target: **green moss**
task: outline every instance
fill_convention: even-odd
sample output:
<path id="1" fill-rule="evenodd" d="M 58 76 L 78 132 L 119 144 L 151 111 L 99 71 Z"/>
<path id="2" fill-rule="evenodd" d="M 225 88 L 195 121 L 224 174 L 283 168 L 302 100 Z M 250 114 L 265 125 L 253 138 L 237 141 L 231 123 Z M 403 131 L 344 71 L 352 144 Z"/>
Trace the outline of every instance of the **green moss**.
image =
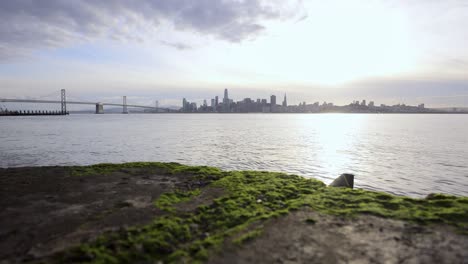
<path id="1" fill-rule="evenodd" d="M 237 245 L 240 245 L 246 242 L 250 241 L 259 236 L 262 234 L 262 229 L 255 229 L 244 234 L 233 240 L 233 243 Z"/>
<path id="2" fill-rule="evenodd" d="M 123 171 L 127 173 L 131 173 L 130 170 L 136 170 L 138 174 L 138 170 L 143 170 L 157 173 L 156 172 L 168 174 L 180 174 L 193 175 L 199 178 L 208 179 L 216 179 L 222 177 L 223 172 L 217 168 L 202 166 L 188 166 L 173 162 L 169 163 L 153 162 L 132 162 L 130 163 L 115 164 L 105 163 L 87 166 L 76 166 L 70 167 L 70 174 L 73 176 L 81 176 L 104 175 L 119 171 Z"/>
<path id="3" fill-rule="evenodd" d="M 155 202 L 156 207 L 169 212 L 173 212 L 175 210 L 173 206 L 178 203 L 186 201 L 189 201 L 191 197 L 197 196 L 201 193 L 200 189 L 195 189 L 195 190 L 183 192 L 184 191 L 177 190 L 171 193 L 165 193 L 160 196 Z"/>
<path id="4" fill-rule="evenodd" d="M 169 173 L 178 167 L 183 165 L 176 163 L 171 163 L 149 162 L 134 162 L 130 163 L 116 164 L 105 163 L 87 166 L 78 166 L 70 167 L 71 175 L 76 176 L 87 176 L 109 174 L 118 171 L 132 169 L 146 169 L 150 168 L 157 169 L 168 172 Z"/>
<path id="5" fill-rule="evenodd" d="M 98 173 L 99 170 L 107 172 L 130 167 L 141 167 L 164 168 L 168 173 L 195 174 L 195 178 L 208 179 L 211 187 L 221 188 L 225 191 L 223 196 L 213 200 L 210 205 L 202 205 L 192 212 L 179 212 L 173 208 L 178 203 L 189 200 L 194 196 L 200 194 L 200 190 L 180 191 L 164 194 L 155 202 L 156 206 L 169 212 L 169 214 L 156 219 L 151 224 L 122 231 L 106 234 L 93 242 L 67 252 L 59 257 L 59 262 L 69 262 L 81 257 L 80 262 L 107 263 L 124 263 L 147 262 L 158 260 L 165 262 L 197 262 L 206 260 L 210 252 L 219 250 L 227 238 L 237 237 L 234 242 L 240 244 L 255 238 L 261 233 L 261 228 L 246 232 L 254 225 L 304 207 L 309 207 L 320 213 L 347 216 L 355 216 L 361 214 L 370 214 L 383 217 L 405 220 L 423 224 L 442 223 L 454 226 L 465 233 L 468 228 L 468 198 L 444 195 L 432 195 L 425 199 L 415 199 L 376 192 L 329 187 L 319 181 L 281 173 L 246 171 L 223 172 L 218 169 L 206 167 L 193 167 L 172 163 L 133 163 L 129 165 L 113 165 L 104 164 L 87 167 L 86 172 Z M 308 223 L 315 223 L 315 219 L 306 219 Z"/>

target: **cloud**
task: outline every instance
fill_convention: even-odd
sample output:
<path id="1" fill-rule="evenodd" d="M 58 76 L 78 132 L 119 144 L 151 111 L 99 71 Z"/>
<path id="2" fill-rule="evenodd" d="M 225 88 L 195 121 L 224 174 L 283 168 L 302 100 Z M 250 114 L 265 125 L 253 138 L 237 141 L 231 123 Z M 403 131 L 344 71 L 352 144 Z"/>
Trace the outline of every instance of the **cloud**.
<path id="1" fill-rule="evenodd" d="M 183 50 L 192 49 L 192 46 L 182 43 L 178 42 L 160 41 L 160 43 L 166 46 L 174 48 L 179 50 Z"/>
<path id="2" fill-rule="evenodd" d="M 141 41 L 150 36 L 155 36 L 159 27 L 163 25 L 169 25 L 175 30 L 193 32 L 232 42 L 239 42 L 256 36 L 266 28 L 262 23 L 266 20 L 282 19 L 291 14 L 291 6 L 279 1 L 250 0 L 246 1 L 230 0 L 145 0 L 136 1 L 116 0 L 97 1 L 93 0 L 49 0 L 43 1 L 21 0 L 13 1 L 0 1 L 0 60 L 29 54 L 38 49 L 61 47 L 72 43 L 89 41 L 98 38 L 106 38 L 120 40 Z M 300 2 L 292 7 L 299 8 Z M 185 46 L 175 45 L 183 49 Z"/>

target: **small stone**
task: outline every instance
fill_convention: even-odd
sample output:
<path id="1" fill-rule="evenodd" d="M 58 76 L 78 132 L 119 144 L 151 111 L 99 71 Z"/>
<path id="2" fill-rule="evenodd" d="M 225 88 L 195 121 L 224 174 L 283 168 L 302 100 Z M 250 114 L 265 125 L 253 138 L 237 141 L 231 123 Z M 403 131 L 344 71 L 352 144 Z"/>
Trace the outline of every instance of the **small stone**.
<path id="1" fill-rule="evenodd" d="M 353 189 L 354 185 L 354 175 L 352 174 L 347 173 L 343 173 L 330 184 L 329 186 L 336 187 L 344 187 Z"/>
<path id="2" fill-rule="evenodd" d="M 262 201 L 263 200 L 259 199 L 258 198 L 257 203 L 262 203 Z"/>

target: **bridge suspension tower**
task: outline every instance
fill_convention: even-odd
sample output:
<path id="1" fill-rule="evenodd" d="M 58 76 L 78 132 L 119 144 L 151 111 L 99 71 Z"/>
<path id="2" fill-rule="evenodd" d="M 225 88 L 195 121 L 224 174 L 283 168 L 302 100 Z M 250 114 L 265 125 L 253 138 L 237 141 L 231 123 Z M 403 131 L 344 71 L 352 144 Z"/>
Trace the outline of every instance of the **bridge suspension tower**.
<path id="1" fill-rule="evenodd" d="M 127 104 L 127 100 L 126 96 L 123 96 L 123 112 L 121 113 L 126 114 L 128 114 Z"/>
<path id="2" fill-rule="evenodd" d="M 62 114 L 66 114 L 67 113 L 66 106 L 66 93 L 65 89 L 61 89 L 61 112 Z"/>

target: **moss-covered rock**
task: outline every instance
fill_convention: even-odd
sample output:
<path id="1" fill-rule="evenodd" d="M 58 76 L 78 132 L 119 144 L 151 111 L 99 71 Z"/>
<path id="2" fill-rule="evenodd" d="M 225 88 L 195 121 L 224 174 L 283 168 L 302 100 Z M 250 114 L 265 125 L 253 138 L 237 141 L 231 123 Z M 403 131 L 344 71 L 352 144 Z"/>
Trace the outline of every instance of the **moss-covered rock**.
<path id="1" fill-rule="evenodd" d="M 156 162 L 131 162 L 129 163 L 115 164 L 109 163 L 105 163 L 87 166 L 77 166 L 69 167 L 71 176 L 86 176 L 111 174 L 112 172 L 121 171 L 128 173 L 133 169 L 137 169 L 136 173 L 140 173 L 142 168 L 152 172 L 162 172 L 166 174 L 182 174 L 195 175 L 201 178 L 213 179 L 221 177 L 223 173 L 220 169 L 206 166 L 188 166 L 173 162 L 168 163 Z"/>
<path id="2" fill-rule="evenodd" d="M 467 233 L 468 225 L 468 198 L 438 194 L 429 196 L 425 199 L 415 199 L 371 191 L 329 187 L 317 180 L 279 173 L 251 171 L 239 171 L 225 172 L 209 167 L 193 167 L 172 163 L 129 163 L 125 164 L 105 164 L 73 168 L 73 175 L 91 175 L 99 173 L 107 173 L 124 169 L 139 168 L 162 170 L 168 173 L 184 173 L 195 175 L 195 179 L 202 179 L 209 187 L 221 188 L 226 192 L 220 197 L 215 199 L 208 205 L 200 205 L 193 212 L 177 211 L 178 204 L 200 194 L 204 189 L 180 190 L 164 194 L 154 202 L 156 206 L 168 212 L 165 216 L 157 218 L 150 224 L 105 234 L 96 240 L 58 255 L 56 260 L 60 262 L 67 261 L 102 263 L 132 263 L 159 260 L 166 262 L 175 262 L 180 261 L 195 262 L 207 260 L 210 252 L 219 250 L 226 241 L 241 244 L 253 239 L 261 233 L 261 228 L 249 228 L 273 217 L 278 217 L 303 207 L 308 207 L 320 213 L 351 217 L 361 214 L 370 214 L 382 217 L 409 221 L 421 224 L 445 224 L 453 226 L 461 232 Z M 309 219 L 307 223 L 314 224 L 314 219 Z"/>

